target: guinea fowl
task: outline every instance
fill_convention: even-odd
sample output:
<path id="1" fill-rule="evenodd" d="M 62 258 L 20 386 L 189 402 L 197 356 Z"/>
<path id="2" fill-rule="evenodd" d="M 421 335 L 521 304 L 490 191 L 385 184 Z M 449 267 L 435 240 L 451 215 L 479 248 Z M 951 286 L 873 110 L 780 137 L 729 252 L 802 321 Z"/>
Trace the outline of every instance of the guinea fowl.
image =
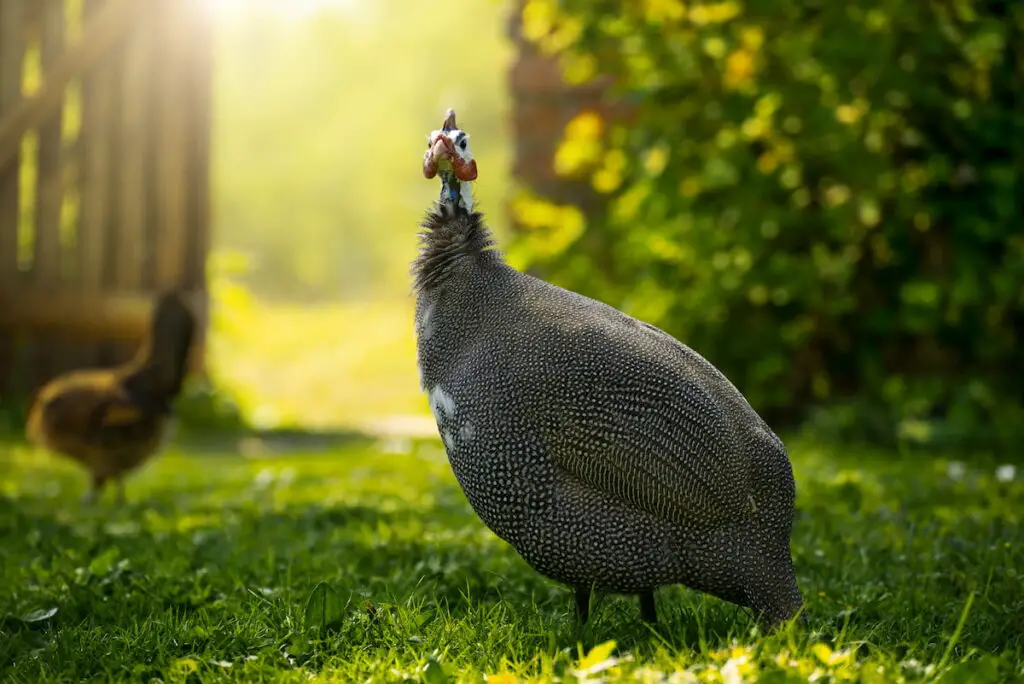
<path id="1" fill-rule="evenodd" d="M 195 330 L 195 318 L 180 294 L 171 291 L 158 298 L 146 339 L 134 358 L 119 368 L 74 371 L 53 379 L 38 391 L 29 413 L 27 432 L 30 439 L 52 451 L 79 462 L 91 474 L 91 487 L 83 501 L 90 502 L 96 499 L 109 479 L 116 481 L 118 502 L 124 502 L 124 477 L 154 455 L 161 443 L 170 417 L 172 400 L 179 394 L 187 371 L 187 362 Z"/>
<path id="2" fill-rule="evenodd" d="M 789 552 L 796 486 L 785 446 L 731 383 L 704 358 L 663 331 L 600 302 L 521 273 L 505 264 L 480 213 L 474 211 L 468 183 L 478 175 L 465 132 L 458 129 L 451 109 L 441 129 L 431 133 L 423 162 L 424 175 L 442 177 L 442 196 L 422 223 L 420 251 L 413 267 L 416 302 L 415 324 L 421 379 L 455 476 L 470 504 L 487 527 L 508 543 L 538 572 L 573 588 L 581 621 L 587 620 L 591 590 L 639 595 L 643 619 L 656 622 L 655 589 L 678 583 L 751 609 L 765 626 L 776 626 L 800 613 L 802 602 Z"/>

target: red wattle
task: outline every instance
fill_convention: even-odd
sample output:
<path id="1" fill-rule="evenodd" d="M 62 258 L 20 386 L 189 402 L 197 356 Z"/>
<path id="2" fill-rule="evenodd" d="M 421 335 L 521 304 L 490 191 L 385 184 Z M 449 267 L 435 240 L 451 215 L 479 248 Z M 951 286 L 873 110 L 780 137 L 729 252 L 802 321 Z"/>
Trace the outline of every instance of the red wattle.
<path id="1" fill-rule="evenodd" d="M 475 181 L 478 174 L 476 160 L 465 161 L 457 157 L 453 159 L 453 166 L 456 177 L 463 182 Z"/>

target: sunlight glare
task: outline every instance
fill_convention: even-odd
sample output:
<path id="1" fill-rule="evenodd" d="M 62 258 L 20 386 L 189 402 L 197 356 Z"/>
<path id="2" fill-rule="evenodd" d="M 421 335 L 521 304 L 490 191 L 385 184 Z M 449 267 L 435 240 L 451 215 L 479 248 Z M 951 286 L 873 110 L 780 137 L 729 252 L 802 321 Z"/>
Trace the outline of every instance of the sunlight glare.
<path id="1" fill-rule="evenodd" d="M 200 0 L 200 4 L 215 20 L 224 21 L 229 21 L 244 13 L 254 11 L 271 12 L 285 19 L 296 20 L 302 19 L 321 10 L 350 10 L 360 4 L 360 0 Z"/>

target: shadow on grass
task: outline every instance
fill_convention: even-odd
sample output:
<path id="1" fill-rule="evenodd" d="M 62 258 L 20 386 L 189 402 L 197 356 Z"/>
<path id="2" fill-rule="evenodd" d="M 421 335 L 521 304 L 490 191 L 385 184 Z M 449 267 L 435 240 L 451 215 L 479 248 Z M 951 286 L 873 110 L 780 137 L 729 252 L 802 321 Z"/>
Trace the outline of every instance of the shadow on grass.
<path id="1" fill-rule="evenodd" d="M 292 453 L 309 454 L 331 452 L 353 446 L 369 446 L 379 439 L 374 435 L 354 429 L 318 430 L 295 428 L 284 428 L 266 429 L 246 428 L 234 430 L 183 430 L 175 437 L 173 446 L 181 450 L 203 452 L 207 454 L 219 455 L 283 456 Z"/>

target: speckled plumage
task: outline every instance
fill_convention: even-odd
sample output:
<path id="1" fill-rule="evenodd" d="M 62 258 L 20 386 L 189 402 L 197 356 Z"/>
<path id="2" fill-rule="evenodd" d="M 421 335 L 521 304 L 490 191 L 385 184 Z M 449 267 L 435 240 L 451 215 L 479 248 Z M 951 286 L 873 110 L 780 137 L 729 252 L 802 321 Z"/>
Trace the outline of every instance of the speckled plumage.
<path id="1" fill-rule="evenodd" d="M 606 305 L 516 271 L 504 263 L 479 215 L 444 202 L 435 206 L 423 224 L 421 250 L 413 268 L 417 295 L 416 328 L 421 376 L 455 475 L 474 510 L 494 533 L 512 545 L 536 571 L 575 588 L 584 619 L 587 590 L 640 594 L 645 616 L 654 613 L 652 592 L 658 587 L 678 583 L 748 607 L 770 624 L 791 618 L 802 604 L 789 553 L 796 484 L 784 445 L 745 400 L 736 388 L 703 357 L 658 329 Z"/>

